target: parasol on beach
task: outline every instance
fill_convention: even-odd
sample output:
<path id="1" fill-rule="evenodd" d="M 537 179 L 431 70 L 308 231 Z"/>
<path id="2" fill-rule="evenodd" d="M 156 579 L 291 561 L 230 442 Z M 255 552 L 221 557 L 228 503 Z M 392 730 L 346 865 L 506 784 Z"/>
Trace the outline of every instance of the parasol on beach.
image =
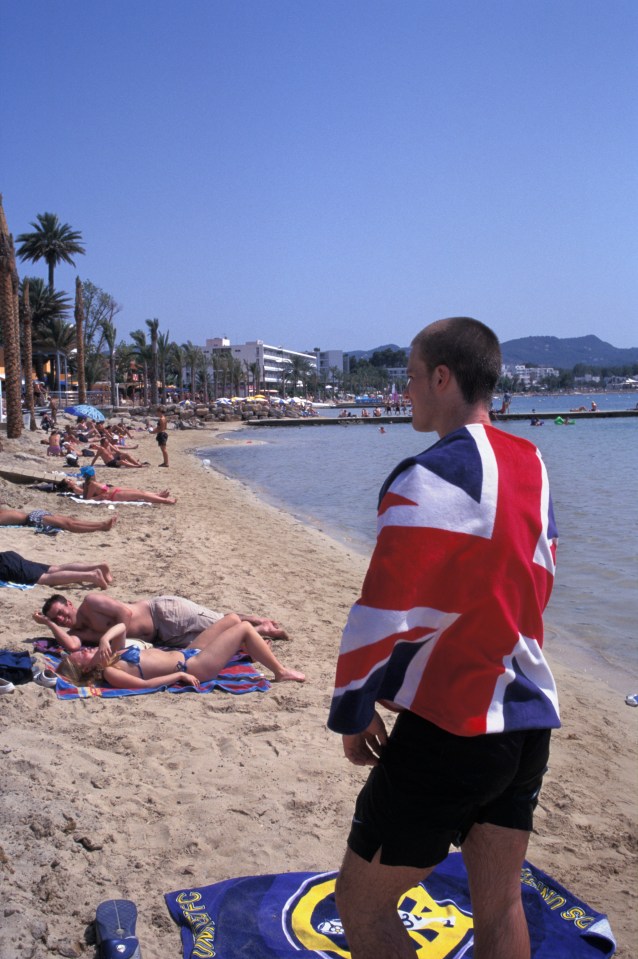
<path id="1" fill-rule="evenodd" d="M 74 416 L 83 416 L 91 419 L 96 422 L 103 422 L 105 418 L 101 411 L 94 406 L 87 404 L 77 404 L 65 408 L 64 412 Z"/>

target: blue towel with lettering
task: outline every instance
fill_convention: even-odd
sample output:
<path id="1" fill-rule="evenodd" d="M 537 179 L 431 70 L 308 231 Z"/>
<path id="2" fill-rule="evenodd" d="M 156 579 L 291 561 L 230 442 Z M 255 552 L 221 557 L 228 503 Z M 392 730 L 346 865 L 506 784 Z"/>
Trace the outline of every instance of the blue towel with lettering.
<path id="1" fill-rule="evenodd" d="M 164 895 L 170 914 L 181 930 L 183 959 L 214 956 L 218 959 L 243 959 L 248 956 L 264 959 L 343 959 L 350 955 L 335 904 L 334 891 L 336 872 L 319 873 L 294 873 L 238 878 L 203 887 L 189 887 Z M 616 944 L 606 917 L 591 908 L 527 861 L 521 873 L 523 900 L 530 930 L 532 959 L 604 959 L 613 955 Z M 399 902 L 399 913 L 414 942 L 418 959 L 473 959 L 473 920 L 465 870 L 461 853 L 453 853 L 422 883 L 410 890 Z"/>

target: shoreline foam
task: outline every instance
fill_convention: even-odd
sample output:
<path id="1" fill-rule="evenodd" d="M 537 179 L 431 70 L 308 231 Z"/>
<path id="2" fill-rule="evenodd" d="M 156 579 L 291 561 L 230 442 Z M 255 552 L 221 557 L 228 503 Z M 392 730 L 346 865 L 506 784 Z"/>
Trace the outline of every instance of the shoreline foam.
<path id="1" fill-rule="evenodd" d="M 4 547 L 44 561 L 101 559 L 110 562 L 116 579 L 111 594 L 122 599 L 176 592 L 220 609 L 269 614 L 284 623 L 292 639 L 274 646 L 281 659 L 308 672 L 305 686 L 276 685 L 267 696 L 151 696 L 120 700 L 59 702 L 51 691 L 31 683 L 0 699 L 4 829 L 0 865 L 5 882 L 0 953 L 44 959 L 62 944 L 88 956 L 83 934 L 101 900 L 131 897 L 139 907 L 138 935 L 146 959 L 179 955 L 179 936 L 163 903 L 163 892 L 238 875 L 338 867 L 356 792 L 366 773 L 345 762 L 339 740 L 325 726 L 341 628 L 363 580 L 367 559 L 262 500 L 244 485 L 202 465 L 192 448 L 219 442 L 220 430 L 169 433 L 170 470 L 157 474 L 157 467 L 116 474 L 119 482 L 158 490 L 167 484 L 178 497 L 178 506 L 122 510 L 112 533 L 48 538 L 23 529 L 2 529 Z M 602 681 L 556 666 L 564 726 L 555 734 L 551 765 L 541 799 L 528 859 L 608 916 L 620 946 L 617 957 L 630 959 L 638 931 L 635 887 L 636 711 L 629 708 Z M 2 647 L 17 649 L 42 632 L 29 617 L 49 593 L 38 586 L 30 592 L 3 591 Z M 49 495 L 0 482 L 0 498 L 12 505 L 99 516 L 107 507 L 82 507 Z M 5 443 L 0 463 L 46 462 L 37 434 Z M 159 462 L 154 438 L 140 435 L 142 458 Z M 67 592 L 78 603 L 86 593 L 79 588 Z M 114 480 L 106 468 L 98 475 Z"/>

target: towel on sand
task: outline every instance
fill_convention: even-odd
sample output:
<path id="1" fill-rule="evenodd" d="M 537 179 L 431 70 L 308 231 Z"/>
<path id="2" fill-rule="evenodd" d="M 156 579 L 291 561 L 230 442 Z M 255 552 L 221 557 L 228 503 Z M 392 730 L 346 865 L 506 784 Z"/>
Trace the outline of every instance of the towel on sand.
<path id="1" fill-rule="evenodd" d="M 100 687 L 76 687 L 61 677 L 57 679 L 56 690 L 58 698 L 66 700 L 74 699 L 105 698 L 140 695 L 166 691 L 172 693 L 184 693 L 188 692 L 207 693 L 218 690 L 238 695 L 253 692 L 267 692 L 270 688 L 270 682 L 255 669 L 249 659 L 245 657 L 240 660 L 233 660 L 214 679 L 202 683 L 198 688 L 176 684 L 169 686 L 163 685 L 155 687 L 134 690 L 114 688 L 107 685 Z M 48 664 L 55 669 L 61 660 L 49 652 L 47 656 Z"/>
<path id="2" fill-rule="evenodd" d="M 123 505 L 152 506 L 153 504 L 143 501 L 122 501 L 100 500 L 90 500 L 69 494 L 69 498 L 74 502 L 86 505 L 105 505 L 110 506 Z"/>
<path id="3" fill-rule="evenodd" d="M 190 887 L 165 895 L 166 906 L 181 932 L 183 959 L 207 956 L 231 959 L 253 956 L 262 959 L 307 959 L 320 956 L 329 959 L 350 956 L 335 905 L 334 892 L 336 872 L 322 873 L 294 873 L 230 879 L 210 886 Z M 615 941 L 606 917 L 586 905 L 544 873 L 526 861 L 521 876 L 524 906 L 530 930 L 532 959 L 606 959 L 614 954 Z M 453 853 L 422 883 L 410 890 L 399 903 L 399 913 L 415 944 L 418 959 L 471 959 L 473 952 L 473 923 L 466 875 L 461 854 Z"/>

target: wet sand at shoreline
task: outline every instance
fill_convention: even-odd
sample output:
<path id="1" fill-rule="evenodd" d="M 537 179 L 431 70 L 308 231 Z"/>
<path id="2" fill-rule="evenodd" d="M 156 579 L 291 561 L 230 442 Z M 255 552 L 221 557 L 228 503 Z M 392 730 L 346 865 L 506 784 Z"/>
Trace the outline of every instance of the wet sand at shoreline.
<path id="1" fill-rule="evenodd" d="M 132 898 L 139 908 L 138 933 L 145 959 L 180 955 L 179 935 L 163 903 L 163 892 L 247 874 L 335 868 L 339 865 L 355 796 L 366 772 L 346 764 L 338 737 L 325 728 L 340 632 L 365 573 L 366 559 L 259 499 L 243 485 L 205 467 L 189 450 L 213 445 L 227 426 L 211 431 L 169 432 L 170 470 L 157 471 L 160 458 L 154 439 L 140 434 L 140 458 L 151 460 L 151 468 L 117 473 L 99 468 L 99 479 L 159 491 L 168 485 L 179 503 L 160 507 L 118 506 L 118 525 L 109 533 L 47 537 L 26 529 L 2 529 L 2 546 L 43 562 L 106 560 L 116 578 L 110 593 L 123 600 L 167 593 L 181 594 L 216 609 L 268 615 L 283 622 L 292 639 L 274 643 L 279 659 L 307 673 L 307 683 L 274 685 L 266 695 L 154 695 L 111 700 L 58 701 L 53 692 L 30 683 L 0 698 L 4 828 L 0 852 L 3 898 L 0 956 L 40 959 L 52 955 L 93 955 L 84 938 L 98 903 L 108 898 Z M 637 937 L 636 876 L 637 710 L 630 709 L 604 683 L 554 662 L 564 726 L 557 732 L 528 858 L 590 905 L 608 914 L 623 959 L 632 958 Z M 38 587 L 26 592 L 3 589 L 2 648 L 29 649 L 24 640 L 44 633 L 30 618 L 51 591 Z M 107 515 L 108 506 L 86 506 L 0 480 L 0 501 L 14 507 L 47 509 L 93 519 Z M 1 468 L 49 468 L 38 433 L 4 441 Z M 78 603 L 86 593 L 79 587 L 63 591 Z"/>

